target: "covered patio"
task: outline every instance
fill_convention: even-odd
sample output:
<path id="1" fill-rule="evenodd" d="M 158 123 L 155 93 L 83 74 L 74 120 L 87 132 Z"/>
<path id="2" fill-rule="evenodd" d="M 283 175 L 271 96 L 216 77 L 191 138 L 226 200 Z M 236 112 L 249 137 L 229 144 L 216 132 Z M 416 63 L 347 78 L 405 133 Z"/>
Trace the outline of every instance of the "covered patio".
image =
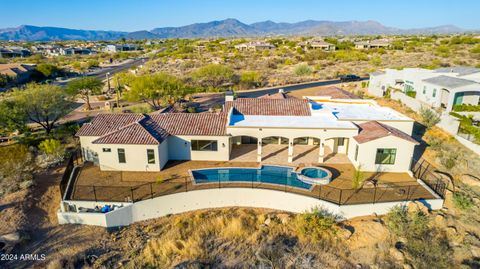
<path id="1" fill-rule="evenodd" d="M 281 137 L 267 137 L 261 139 L 245 136 L 233 137 L 230 156 L 230 161 L 235 162 L 260 162 L 264 164 L 299 165 L 330 164 L 334 163 L 347 164 L 351 163 L 346 154 L 345 139 L 334 138 L 321 140 L 313 137 L 300 137 L 292 139 Z M 341 139 L 343 144 L 338 143 Z"/>

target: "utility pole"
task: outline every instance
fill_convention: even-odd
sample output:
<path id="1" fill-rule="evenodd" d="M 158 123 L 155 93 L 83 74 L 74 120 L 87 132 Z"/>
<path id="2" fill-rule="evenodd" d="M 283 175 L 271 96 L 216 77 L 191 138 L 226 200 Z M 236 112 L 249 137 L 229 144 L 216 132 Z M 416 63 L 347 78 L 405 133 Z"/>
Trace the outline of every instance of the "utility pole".
<path id="1" fill-rule="evenodd" d="M 110 72 L 108 72 L 106 73 L 107 85 L 108 89 L 107 90 L 107 94 L 110 90 L 110 80 L 109 75 L 110 77 Z"/>

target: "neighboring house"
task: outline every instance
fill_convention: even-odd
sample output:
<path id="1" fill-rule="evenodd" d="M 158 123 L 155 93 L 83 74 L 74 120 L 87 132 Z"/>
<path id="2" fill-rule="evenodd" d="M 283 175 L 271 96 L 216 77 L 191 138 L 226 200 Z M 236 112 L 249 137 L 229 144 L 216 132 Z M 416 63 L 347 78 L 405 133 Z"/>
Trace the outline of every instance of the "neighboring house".
<path id="1" fill-rule="evenodd" d="M 336 47 L 334 44 L 328 43 L 322 40 L 314 40 L 310 41 L 300 42 L 299 45 L 302 48 L 307 50 L 310 49 L 320 49 L 324 51 L 335 51 Z"/>
<path id="2" fill-rule="evenodd" d="M 160 171 L 169 160 L 229 161 L 240 152 L 250 151 L 258 162 L 262 162 L 262 147 L 266 144 L 283 144 L 288 147 L 288 155 L 283 162 L 291 162 L 299 156 L 295 156 L 295 145 L 315 145 L 319 163 L 323 163 L 330 154 L 340 154 L 365 171 L 405 172 L 409 171 L 414 148 L 418 143 L 411 136 L 414 121 L 407 117 L 389 108 L 378 106 L 373 100 L 351 99 L 333 99 L 329 96 L 315 96 L 299 99 L 242 98 L 233 100 L 231 93 L 226 98 L 223 113 L 167 113 L 135 114 L 101 114 L 95 117 L 91 123 L 84 124 L 76 134 L 79 138 L 85 159 L 98 164 L 101 170 L 144 171 Z"/>
<path id="3" fill-rule="evenodd" d="M 12 63 L 8 64 L 0 64 L 0 74 L 6 76 L 7 76 L 12 79 L 12 81 L 16 84 L 20 84 L 25 83 L 29 81 L 31 76 L 35 69 L 35 65 L 31 65 L 16 63 Z"/>
<path id="4" fill-rule="evenodd" d="M 355 48 L 358 49 L 371 49 L 386 48 L 390 48 L 391 46 L 390 42 L 386 40 L 370 40 L 372 41 L 367 41 L 355 42 Z"/>
<path id="5" fill-rule="evenodd" d="M 81 47 L 70 47 L 66 48 L 59 48 L 58 52 L 60 56 L 61 55 L 67 56 L 70 55 L 88 55 L 92 54 L 92 51 L 90 49 Z"/>
<path id="6" fill-rule="evenodd" d="M 275 46 L 269 43 L 260 41 L 254 41 L 246 43 L 245 43 L 233 46 L 240 51 L 247 51 L 249 50 L 254 51 L 267 50 L 275 48 Z"/>
<path id="7" fill-rule="evenodd" d="M 107 52 L 111 52 L 130 51 L 134 51 L 141 50 L 140 46 L 139 46 L 135 44 L 124 44 L 116 45 L 110 44 L 105 47 L 105 51 Z"/>
<path id="8" fill-rule="evenodd" d="M 19 58 L 27 57 L 31 55 L 31 53 L 29 50 L 22 47 L 3 47 L 5 48 L 0 48 L 0 58 L 14 58 L 21 57 Z"/>
<path id="9" fill-rule="evenodd" d="M 371 73 L 368 91 L 370 94 L 381 97 L 385 95 L 388 89 L 399 90 L 426 105 L 433 108 L 443 108 L 447 112 L 451 111 L 454 105 L 465 104 L 477 105 L 480 101 L 480 69 L 468 67 L 453 67 L 449 68 L 443 68 L 432 70 L 417 68 L 406 68 L 402 70 L 388 69 L 382 72 Z"/>

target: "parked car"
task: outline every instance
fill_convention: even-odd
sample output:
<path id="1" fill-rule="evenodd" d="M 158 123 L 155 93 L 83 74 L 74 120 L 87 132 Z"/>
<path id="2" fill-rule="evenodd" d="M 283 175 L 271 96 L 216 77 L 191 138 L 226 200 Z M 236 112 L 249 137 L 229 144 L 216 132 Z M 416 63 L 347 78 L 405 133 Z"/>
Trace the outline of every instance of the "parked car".
<path id="1" fill-rule="evenodd" d="M 346 75 L 342 76 L 340 78 L 341 83 L 342 82 L 348 82 L 355 81 L 359 81 L 362 79 L 359 76 L 351 74 Z"/>

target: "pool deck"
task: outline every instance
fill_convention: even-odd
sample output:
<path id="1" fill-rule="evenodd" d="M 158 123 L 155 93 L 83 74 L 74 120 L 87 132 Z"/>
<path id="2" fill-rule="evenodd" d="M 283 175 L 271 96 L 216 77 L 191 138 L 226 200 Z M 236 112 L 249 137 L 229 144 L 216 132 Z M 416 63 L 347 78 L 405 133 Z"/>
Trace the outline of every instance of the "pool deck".
<path id="1" fill-rule="evenodd" d="M 353 189 L 354 166 L 350 163 L 333 163 L 317 165 L 329 170 L 332 174 L 332 180 L 328 185 L 316 186 L 309 190 L 287 186 L 264 183 L 248 182 L 193 184 L 188 170 L 207 168 L 232 167 L 243 167 L 258 168 L 259 164 L 255 162 L 207 161 L 170 161 L 161 172 L 135 172 L 113 171 L 100 171 L 99 167 L 87 162 L 81 169 L 74 186 L 72 200 L 93 200 L 93 194 L 97 200 L 109 200 L 114 199 L 122 201 L 130 199 L 132 195 L 135 200 L 148 198 L 152 195 L 162 195 L 202 189 L 233 187 L 264 188 L 292 192 L 334 202 L 349 203 L 367 203 L 373 200 L 377 202 L 396 201 L 410 199 L 431 199 L 435 197 L 407 173 L 384 173 L 380 174 L 370 173 L 364 173 L 365 180 L 375 178 L 378 182 L 376 191 L 372 183 L 366 183 L 363 188 Z M 295 169 L 300 169 L 304 166 L 291 166 Z M 94 191 L 91 186 L 95 186 Z"/>

